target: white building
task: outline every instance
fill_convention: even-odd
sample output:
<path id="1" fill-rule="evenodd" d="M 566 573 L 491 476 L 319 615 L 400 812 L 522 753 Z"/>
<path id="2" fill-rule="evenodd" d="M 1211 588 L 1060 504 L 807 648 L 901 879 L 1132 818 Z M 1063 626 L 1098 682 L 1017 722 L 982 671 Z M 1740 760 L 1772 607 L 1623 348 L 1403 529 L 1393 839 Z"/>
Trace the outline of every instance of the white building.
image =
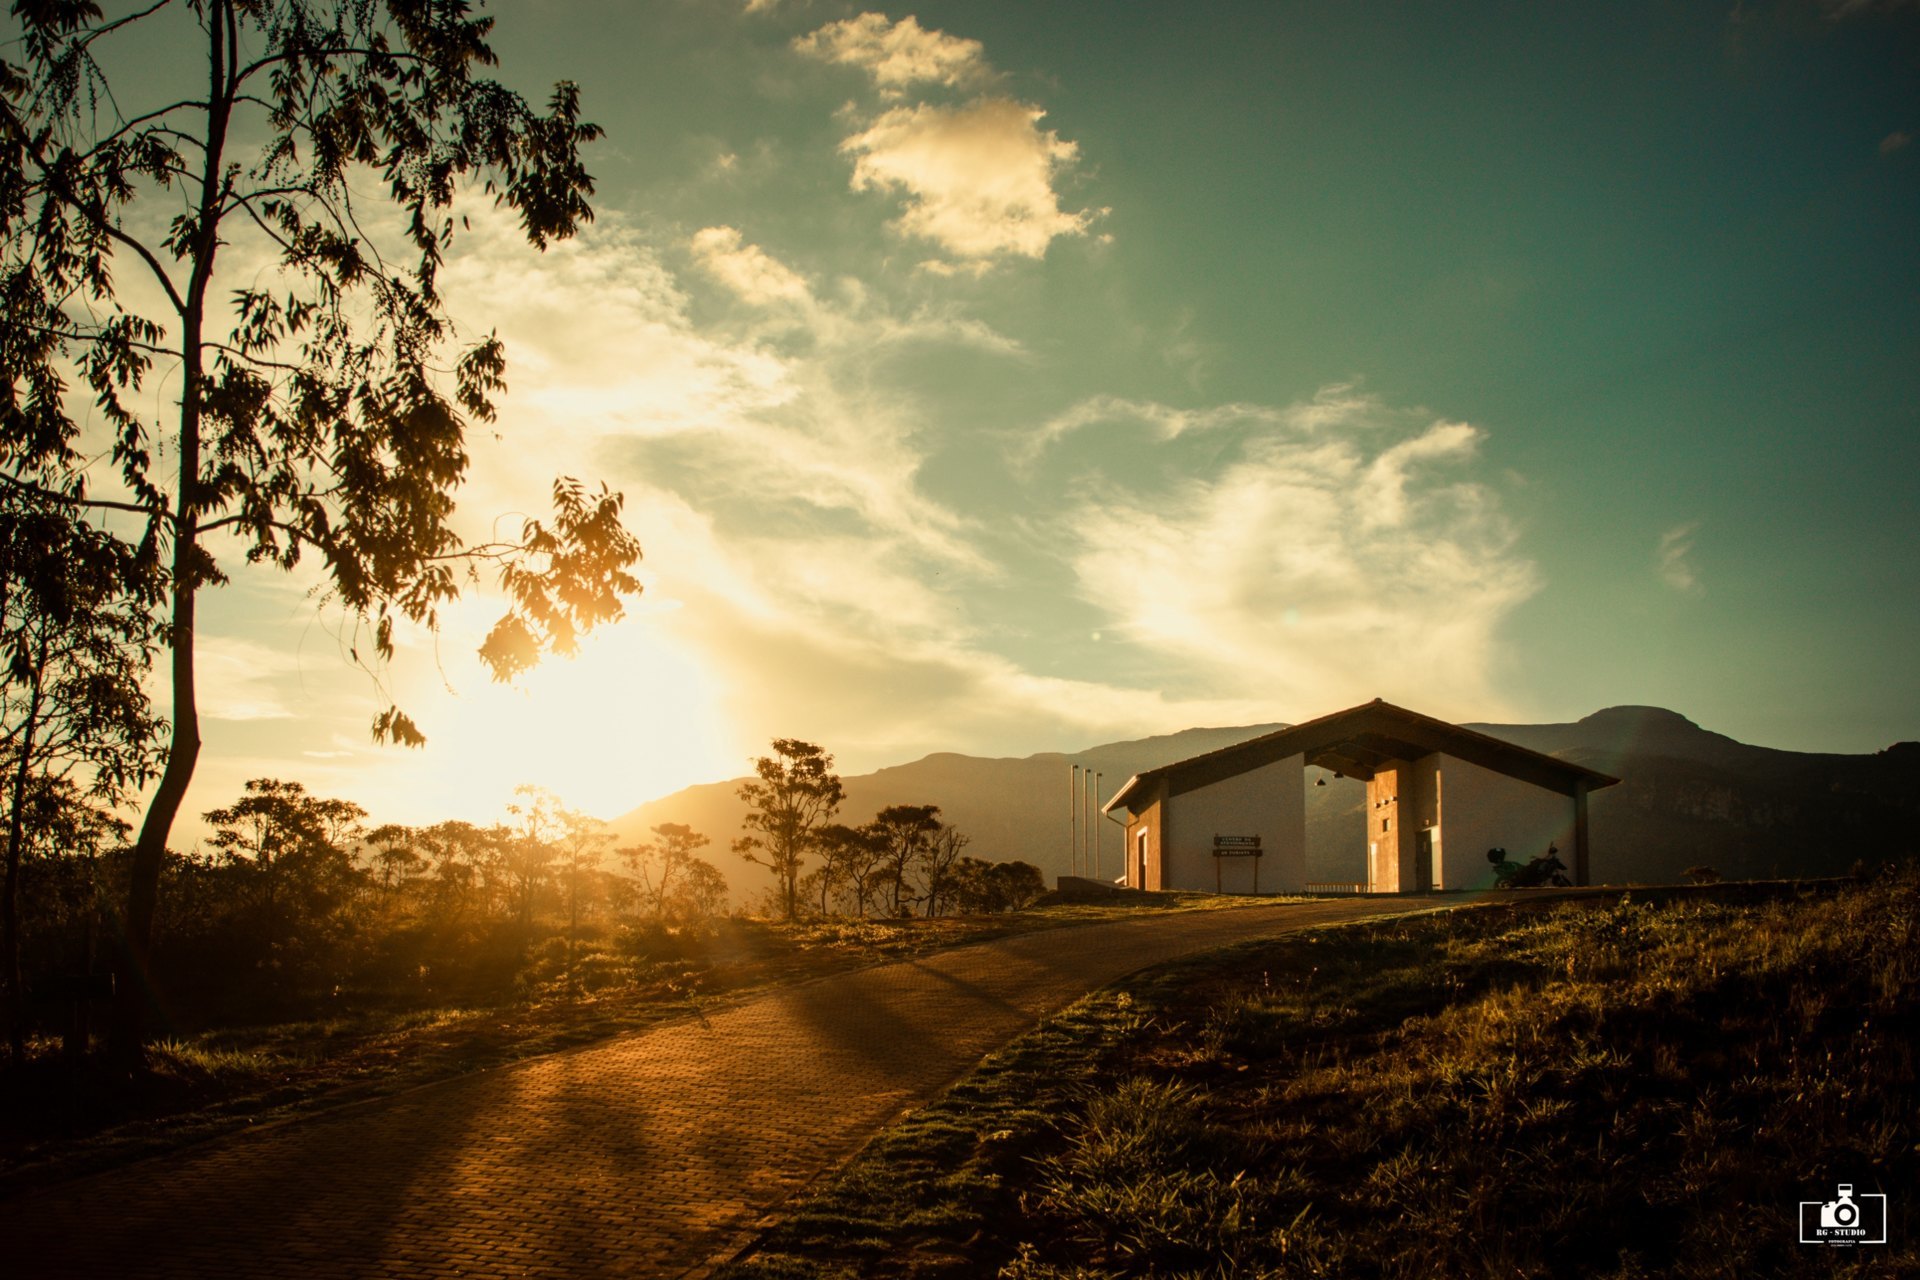
<path id="1" fill-rule="evenodd" d="M 1617 778 L 1377 700 L 1255 739 L 1135 775 L 1102 808 L 1127 812 L 1126 882 L 1130 887 L 1236 893 L 1298 892 L 1306 888 L 1305 767 L 1313 765 L 1366 782 L 1367 889 L 1376 893 L 1474 888 L 1490 883 L 1489 849 L 1502 849 L 1518 863 L 1557 847 L 1577 884 L 1589 883 L 1588 794 Z"/>

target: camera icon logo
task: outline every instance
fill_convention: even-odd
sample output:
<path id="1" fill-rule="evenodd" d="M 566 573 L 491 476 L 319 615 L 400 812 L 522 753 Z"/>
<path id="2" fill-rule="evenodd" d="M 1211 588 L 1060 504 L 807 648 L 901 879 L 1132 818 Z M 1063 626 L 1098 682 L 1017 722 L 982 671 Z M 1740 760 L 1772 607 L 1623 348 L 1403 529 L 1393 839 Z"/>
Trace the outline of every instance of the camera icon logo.
<path id="1" fill-rule="evenodd" d="M 1855 1194 L 1853 1184 L 1838 1183 L 1836 1198 L 1826 1201 L 1801 1201 L 1799 1219 L 1801 1243 L 1840 1246 L 1886 1243 L 1887 1234 L 1886 1196 L 1882 1194 Z"/>

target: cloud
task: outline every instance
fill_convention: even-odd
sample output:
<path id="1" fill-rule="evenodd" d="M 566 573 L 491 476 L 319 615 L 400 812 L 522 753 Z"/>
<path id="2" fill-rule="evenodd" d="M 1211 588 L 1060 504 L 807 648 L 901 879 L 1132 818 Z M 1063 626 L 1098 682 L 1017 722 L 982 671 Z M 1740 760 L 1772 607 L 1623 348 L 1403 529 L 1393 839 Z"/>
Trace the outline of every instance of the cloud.
<path id="1" fill-rule="evenodd" d="M 1086 428 L 1134 425 L 1148 426 L 1160 440 L 1169 441 L 1191 434 L 1267 426 L 1307 435 L 1348 427 L 1362 427 L 1381 412 L 1378 400 L 1349 383 L 1335 383 L 1323 387 L 1309 399 L 1280 407 L 1241 402 L 1197 408 L 1185 408 L 1109 395 L 1089 397 L 1054 416 L 1029 435 L 1019 451 L 1028 463 L 1046 448 Z"/>
<path id="2" fill-rule="evenodd" d="M 1483 434 L 1479 430 L 1466 423 L 1438 421 L 1420 435 L 1393 445 L 1382 452 L 1367 466 L 1364 481 L 1369 498 L 1362 512 L 1362 520 L 1369 527 L 1394 527 L 1406 524 L 1411 515 L 1407 491 L 1410 474 L 1419 463 L 1471 454 Z"/>
<path id="3" fill-rule="evenodd" d="M 1409 428 L 1409 415 L 1380 409 L 1356 422 L 1357 407 L 1340 411 L 1350 429 L 1338 435 L 1301 429 L 1315 417 L 1300 406 L 1254 415 L 1235 405 L 1233 416 L 1258 428 L 1221 463 L 1174 480 L 1134 483 L 1112 469 L 1089 482 L 1065 521 L 1081 597 L 1111 615 L 1104 629 L 1158 654 L 1171 672 L 1207 691 L 1254 691 L 1272 714 L 1307 714 L 1374 696 L 1400 697 L 1444 715 L 1486 715 L 1498 708 L 1494 682 L 1500 623 L 1539 587 L 1537 572 L 1517 551 L 1517 533 L 1488 485 L 1458 474 L 1472 462 L 1480 429 L 1443 420 Z"/>
<path id="4" fill-rule="evenodd" d="M 231 721 L 285 720 L 295 716 L 287 685 L 297 688 L 302 667 L 298 658 L 252 642 L 231 636 L 201 635 L 196 641 L 196 697 L 202 718 Z"/>
<path id="5" fill-rule="evenodd" d="M 756 245 L 745 244 L 739 230 L 729 226 L 713 226 L 701 230 L 692 237 L 690 246 L 697 262 L 744 300 L 757 305 L 769 305 L 782 302 L 806 303 L 811 301 L 811 292 L 805 279 Z"/>
<path id="6" fill-rule="evenodd" d="M 1696 595 L 1704 589 L 1690 560 L 1693 549 L 1694 536 L 1703 522 L 1696 520 L 1668 529 L 1660 538 L 1654 557 L 1655 569 L 1661 581 L 1674 590 Z"/>
<path id="7" fill-rule="evenodd" d="M 940 31 L 923 29 L 912 14 L 893 24 L 881 13 L 868 12 L 828 25 L 793 41 L 795 49 L 809 56 L 866 70 L 883 93 L 897 97 L 912 85 L 927 83 L 951 87 L 977 82 L 990 74 L 980 41 L 950 36 Z"/>
<path id="8" fill-rule="evenodd" d="M 973 265 L 1001 256 L 1041 258 L 1055 237 L 1084 235 L 1095 214 L 1062 211 L 1052 183 L 1077 160 L 1078 146 L 1039 126 L 1044 110 L 1004 98 L 986 98 L 957 108 L 925 104 L 892 108 L 841 144 L 841 150 L 856 157 L 851 186 L 855 189 L 904 192 L 908 205 L 893 225 L 900 234 L 928 240 Z"/>
<path id="9" fill-rule="evenodd" d="M 1896 130 L 1883 138 L 1877 146 L 1881 155 L 1891 155 L 1909 146 L 1912 142 L 1912 135 L 1903 130 Z"/>

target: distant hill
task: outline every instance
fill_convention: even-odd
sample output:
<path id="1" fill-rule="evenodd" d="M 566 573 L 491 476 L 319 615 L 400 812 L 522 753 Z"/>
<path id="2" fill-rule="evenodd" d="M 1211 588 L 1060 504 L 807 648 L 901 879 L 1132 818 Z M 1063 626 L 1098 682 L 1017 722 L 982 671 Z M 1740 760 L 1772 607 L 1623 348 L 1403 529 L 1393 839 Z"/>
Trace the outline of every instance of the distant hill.
<path id="1" fill-rule="evenodd" d="M 1838 874 L 1858 859 L 1912 853 L 1920 842 L 1920 743 L 1901 743 L 1871 756 L 1800 753 L 1745 745 L 1659 707 L 1621 706 L 1603 710 L 1574 723 L 1534 725 L 1473 724 L 1471 728 L 1620 777 L 1623 783 L 1594 794 L 1591 804 L 1594 879 L 1605 882 L 1673 880 L 1689 866 L 1709 864 L 1729 878 Z M 1097 746 L 1071 755 L 1050 752 L 1019 758 L 984 758 L 944 752 L 866 774 L 843 777 L 848 798 L 838 818 L 857 825 L 890 804 L 938 804 L 945 819 L 969 834 L 979 857 L 1032 861 L 1051 878 L 1069 871 L 1068 795 L 1072 763 L 1100 771 L 1103 801 L 1133 774 L 1278 730 L 1281 724 L 1207 728 Z M 713 839 L 707 853 L 744 898 L 763 892 L 769 878 L 728 851 L 745 811 L 734 781 L 690 787 L 624 814 L 611 823 L 623 843 L 646 839 L 649 827 L 667 821 L 687 824 Z M 1308 778 L 1308 876 L 1317 879 L 1358 879 L 1363 873 L 1362 786 L 1349 778 L 1318 787 Z M 1108 823 L 1101 836 L 1103 874 L 1118 875 L 1121 827 Z"/>

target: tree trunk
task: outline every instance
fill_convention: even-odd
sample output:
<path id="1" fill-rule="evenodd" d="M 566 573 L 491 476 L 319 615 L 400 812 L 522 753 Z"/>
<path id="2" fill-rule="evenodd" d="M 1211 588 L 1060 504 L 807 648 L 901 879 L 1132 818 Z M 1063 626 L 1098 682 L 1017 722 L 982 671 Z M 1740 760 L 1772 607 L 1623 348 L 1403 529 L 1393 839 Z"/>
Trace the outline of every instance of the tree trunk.
<path id="1" fill-rule="evenodd" d="M 206 297 L 218 248 L 224 147 L 236 89 L 229 81 L 229 65 L 239 52 L 231 0 L 212 0 L 207 25 L 210 46 L 208 120 L 197 209 L 199 223 L 192 252 L 193 266 L 182 309 L 182 368 L 178 479 L 171 572 L 172 609 L 168 639 L 172 685 L 171 737 L 166 765 L 135 842 L 116 972 L 117 978 L 108 1045 L 113 1060 L 131 1068 L 144 1062 L 145 1012 L 152 988 L 150 971 L 152 932 L 167 841 L 193 775 L 201 745 L 194 674 L 196 592 L 204 573 L 196 529 L 200 506 L 200 398 L 204 373 L 202 344 Z"/>
<path id="2" fill-rule="evenodd" d="M 127 901 L 115 971 L 116 981 L 108 1039 L 109 1056 L 126 1067 L 139 1066 L 144 1059 L 145 1015 L 152 988 L 150 970 L 152 932 L 168 836 L 190 783 L 200 747 L 194 680 L 194 590 L 190 574 L 191 536 L 183 530 L 175 543 L 171 647 L 172 729 L 167 761 L 156 793 L 144 818 L 133 852 Z"/>
<path id="3" fill-rule="evenodd" d="M 47 646 L 43 635 L 39 662 L 35 668 L 28 712 L 19 740 L 19 757 L 12 783 L 3 886 L 0 884 L 0 952 L 3 956 L 7 1037 L 12 1060 L 18 1064 L 25 1060 L 25 1022 L 26 1004 L 20 960 L 18 909 L 18 885 L 24 841 L 25 807 L 36 738 Z"/>

